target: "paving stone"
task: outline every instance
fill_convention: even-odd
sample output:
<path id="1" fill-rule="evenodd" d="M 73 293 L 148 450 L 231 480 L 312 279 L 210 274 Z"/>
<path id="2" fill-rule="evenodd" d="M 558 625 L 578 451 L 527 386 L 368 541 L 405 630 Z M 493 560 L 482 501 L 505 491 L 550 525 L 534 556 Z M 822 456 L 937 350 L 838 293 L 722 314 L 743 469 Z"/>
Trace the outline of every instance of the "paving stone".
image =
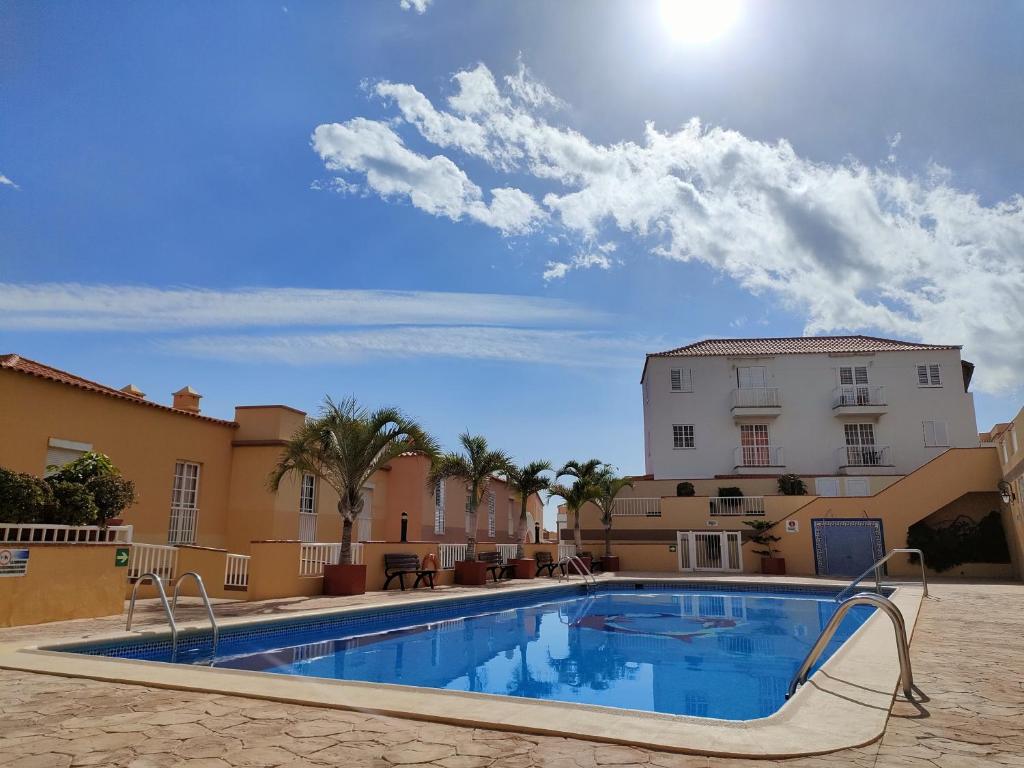
<path id="1" fill-rule="evenodd" d="M 455 748 L 450 745 L 419 742 L 414 742 L 403 746 L 390 749 L 382 755 L 387 762 L 399 765 L 427 763 L 456 755 Z"/>

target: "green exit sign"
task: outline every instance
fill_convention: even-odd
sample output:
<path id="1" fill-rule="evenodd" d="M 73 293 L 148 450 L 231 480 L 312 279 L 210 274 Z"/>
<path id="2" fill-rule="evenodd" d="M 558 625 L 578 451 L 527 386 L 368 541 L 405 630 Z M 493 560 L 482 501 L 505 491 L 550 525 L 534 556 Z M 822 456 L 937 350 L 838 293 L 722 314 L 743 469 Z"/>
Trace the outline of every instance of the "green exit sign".
<path id="1" fill-rule="evenodd" d="M 115 567 L 127 567 L 129 560 L 130 549 L 126 547 L 117 547 L 115 554 Z"/>

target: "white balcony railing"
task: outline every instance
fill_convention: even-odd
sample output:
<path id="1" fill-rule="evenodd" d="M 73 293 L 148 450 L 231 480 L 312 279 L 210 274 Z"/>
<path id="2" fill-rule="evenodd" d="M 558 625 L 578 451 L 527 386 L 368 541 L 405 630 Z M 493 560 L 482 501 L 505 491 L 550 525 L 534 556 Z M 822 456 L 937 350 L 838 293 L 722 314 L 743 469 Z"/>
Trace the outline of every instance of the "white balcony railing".
<path id="1" fill-rule="evenodd" d="M 892 453 L 890 446 L 868 445 L 861 446 L 847 446 L 836 450 L 837 463 L 839 467 L 854 467 L 893 466 Z"/>
<path id="2" fill-rule="evenodd" d="M 784 466 L 782 446 L 739 446 L 734 451 L 734 467 L 757 467 Z"/>
<path id="3" fill-rule="evenodd" d="M 518 544 L 502 544 L 500 543 L 496 545 L 497 550 L 501 557 L 501 562 L 503 565 L 507 564 L 509 560 L 515 559 L 518 549 Z"/>
<path id="4" fill-rule="evenodd" d="M 734 389 L 732 393 L 732 408 L 777 408 L 781 406 L 778 388 L 754 387 L 756 388 L 746 388 Z"/>
<path id="5" fill-rule="evenodd" d="M 325 564 L 338 564 L 342 547 L 341 543 L 302 543 L 300 547 L 299 576 L 322 576 Z M 359 543 L 351 543 L 352 564 L 363 564 L 363 545 Z"/>
<path id="6" fill-rule="evenodd" d="M 224 587 L 229 588 L 243 589 L 248 587 L 248 576 L 250 556 L 227 553 L 224 581 Z"/>
<path id="7" fill-rule="evenodd" d="M 133 528 L 131 525 L 102 527 L 98 526 L 76 526 L 49 524 L 21 524 L 0 522 L 0 544 L 15 543 L 113 543 L 132 543 Z"/>
<path id="8" fill-rule="evenodd" d="M 468 548 L 467 544 L 442 543 L 438 545 L 439 561 L 439 568 L 449 570 L 455 568 L 455 562 L 465 560 Z"/>
<path id="9" fill-rule="evenodd" d="M 316 542 L 317 514 L 313 513 L 299 512 L 299 540 L 305 542 Z"/>
<path id="10" fill-rule="evenodd" d="M 165 582 L 169 581 L 174 578 L 176 574 L 178 550 L 176 546 L 133 543 L 131 547 L 128 569 L 128 579 L 136 579 L 143 574 L 150 572 L 156 573 Z"/>
<path id="11" fill-rule="evenodd" d="M 560 560 L 565 557 L 575 556 L 576 552 L 576 545 L 573 543 L 559 543 L 558 550 L 557 559 Z"/>
<path id="12" fill-rule="evenodd" d="M 886 405 L 885 388 L 881 386 L 855 385 L 845 385 L 837 387 L 833 390 L 833 408 L 855 406 L 879 406 Z"/>
<path id="13" fill-rule="evenodd" d="M 660 505 L 661 499 L 650 497 L 629 497 L 627 498 L 619 498 L 615 500 L 613 508 L 613 517 L 628 517 L 632 516 L 649 517 L 661 517 L 661 512 Z"/>
<path id="14" fill-rule="evenodd" d="M 764 496 L 746 496 L 744 497 L 709 497 L 710 516 L 765 516 Z"/>
<path id="15" fill-rule="evenodd" d="M 168 544 L 195 544 L 198 509 L 193 507 L 171 507 L 170 519 L 168 531 Z"/>

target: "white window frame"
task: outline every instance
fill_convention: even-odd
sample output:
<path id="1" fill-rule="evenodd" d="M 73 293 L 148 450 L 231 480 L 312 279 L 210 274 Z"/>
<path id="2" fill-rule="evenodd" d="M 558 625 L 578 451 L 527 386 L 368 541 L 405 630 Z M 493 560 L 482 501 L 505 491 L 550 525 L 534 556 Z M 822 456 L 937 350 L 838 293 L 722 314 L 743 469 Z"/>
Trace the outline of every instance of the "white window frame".
<path id="1" fill-rule="evenodd" d="M 924 447 L 949 447 L 948 423 L 944 421 L 932 420 L 927 420 L 922 422 Z"/>
<path id="2" fill-rule="evenodd" d="M 695 449 L 695 428 L 693 424 L 672 424 L 673 450 L 690 450 Z"/>
<path id="3" fill-rule="evenodd" d="M 768 387 L 768 373 L 767 366 L 737 366 L 736 371 L 737 388 L 746 390 L 755 389 L 764 389 Z M 759 372 L 757 377 L 754 376 L 754 372 Z M 746 381 L 744 384 L 744 371 L 746 377 Z M 759 377 L 760 383 L 754 381 Z"/>
<path id="4" fill-rule="evenodd" d="M 693 393 L 692 369 L 686 368 L 674 368 L 670 370 L 670 391 L 676 393 Z"/>
<path id="5" fill-rule="evenodd" d="M 496 495 L 494 491 L 488 491 L 488 536 L 493 539 L 496 535 Z"/>
<path id="6" fill-rule="evenodd" d="M 443 480 L 439 480 L 435 485 L 433 494 L 435 507 L 434 524 L 434 533 L 442 536 L 445 532 L 445 484 Z"/>
<path id="7" fill-rule="evenodd" d="M 917 364 L 916 368 L 917 384 L 918 388 L 938 388 L 942 387 L 941 365 L 937 363 L 926 363 L 924 364 Z"/>
<path id="8" fill-rule="evenodd" d="M 198 508 L 201 474 L 201 463 L 178 459 L 175 464 L 168 532 L 168 544 L 195 544 L 197 536 Z"/>
<path id="9" fill-rule="evenodd" d="M 848 386 L 865 385 L 869 384 L 869 374 L 867 366 L 840 366 L 838 369 L 838 382 L 840 386 Z M 848 380 L 844 379 L 844 373 L 848 373 Z"/>
<path id="10" fill-rule="evenodd" d="M 303 473 L 301 477 L 300 488 L 299 511 L 306 514 L 316 514 L 316 503 L 317 489 L 316 476 L 310 473 Z"/>

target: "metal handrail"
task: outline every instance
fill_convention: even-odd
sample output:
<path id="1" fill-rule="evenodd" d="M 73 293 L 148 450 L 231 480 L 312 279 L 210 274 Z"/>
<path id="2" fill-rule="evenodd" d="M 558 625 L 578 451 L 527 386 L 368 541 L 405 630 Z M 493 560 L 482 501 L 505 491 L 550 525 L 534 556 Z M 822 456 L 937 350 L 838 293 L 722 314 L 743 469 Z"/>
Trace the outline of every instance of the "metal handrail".
<path id="1" fill-rule="evenodd" d="M 564 566 L 568 564 L 572 564 L 588 586 L 597 586 L 597 581 L 595 576 L 581 559 L 576 555 L 568 555 L 561 558 L 556 565 L 559 567 L 559 578 L 560 582 L 565 576 L 564 571 Z"/>
<path id="2" fill-rule="evenodd" d="M 219 636 L 219 627 L 216 621 L 210 601 L 201 576 L 196 571 L 189 571 L 179 576 L 176 581 L 171 607 L 172 617 L 176 610 L 176 606 L 180 588 L 186 577 L 192 576 L 196 582 L 210 621 L 212 628 L 212 648 L 213 654 L 215 657 Z"/>
<path id="3" fill-rule="evenodd" d="M 174 614 L 168 602 L 161 577 L 154 572 L 150 571 L 139 576 L 135 582 L 130 600 L 126 622 L 126 631 L 130 631 L 139 587 L 145 579 L 151 579 L 156 588 L 170 626 L 172 641 L 172 660 L 176 652 L 177 640 L 177 626 L 174 619 Z"/>
<path id="4" fill-rule="evenodd" d="M 900 553 L 915 554 L 919 557 L 921 569 L 921 579 L 924 591 L 923 596 L 929 597 L 924 554 L 919 548 L 895 548 L 875 563 L 853 581 L 836 596 L 835 601 L 840 602 L 848 592 L 852 591 L 861 581 L 873 572 L 875 576 L 875 591 L 881 595 L 882 581 L 881 567 L 896 554 Z"/>
<path id="5" fill-rule="evenodd" d="M 912 700 L 913 679 L 908 641 L 904 619 L 898 608 L 889 600 L 883 596 L 871 593 L 859 593 L 841 603 L 809 652 L 791 681 L 786 696 L 788 700 L 806 680 L 810 669 L 827 646 L 848 611 L 858 605 L 869 604 L 881 609 L 887 614 L 892 621 L 895 632 L 901 672 L 901 682 L 904 695 L 908 700 Z"/>

